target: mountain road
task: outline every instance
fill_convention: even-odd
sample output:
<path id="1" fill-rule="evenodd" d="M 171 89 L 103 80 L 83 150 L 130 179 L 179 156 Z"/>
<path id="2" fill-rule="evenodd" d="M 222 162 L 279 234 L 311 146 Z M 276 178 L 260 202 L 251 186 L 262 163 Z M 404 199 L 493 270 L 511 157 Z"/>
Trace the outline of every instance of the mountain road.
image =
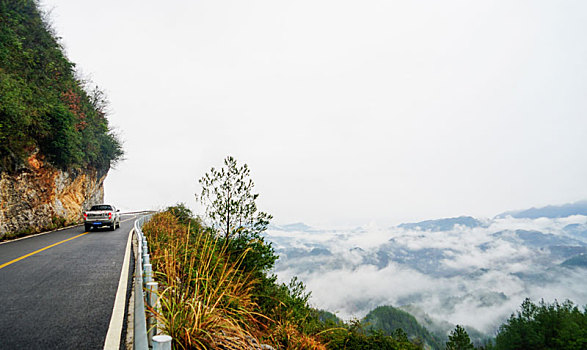
<path id="1" fill-rule="evenodd" d="M 133 225 L 135 216 L 127 215 L 122 217 L 121 227 L 113 232 L 107 229 L 84 231 L 83 225 L 0 244 L 0 349 L 103 349 L 110 322 L 129 235 Z"/>

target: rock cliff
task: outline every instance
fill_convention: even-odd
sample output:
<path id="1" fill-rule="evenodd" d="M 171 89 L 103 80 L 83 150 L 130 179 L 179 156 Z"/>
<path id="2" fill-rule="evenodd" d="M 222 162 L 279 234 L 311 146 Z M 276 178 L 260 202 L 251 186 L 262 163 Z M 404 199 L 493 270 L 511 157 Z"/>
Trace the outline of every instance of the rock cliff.
<path id="1" fill-rule="evenodd" d="M 75 69 L 75 64 L 68 59 L 47 13 L 43 13 L 37 0 L 21 0 L 17 1 L 0 1 L 0 240 L 53 228 L 80 221 L 82 209 L 103 200 L 103 181 L 111 165 L 122 159 L 124 152 L 120 141 L 110 126 L 107 117 L 108 101 L 103 91 L 87 80 L 79 79 Z"/>
<path id="2" fill-rule="evenodd" d="M 104 191 L 103 182 L 107 174 L 107 170 L 88 169 L 84 170 L 72 170 L 66 171 L 58 169 L 45 162 L 39 154 L 35 153 L 28 158 L 28 164 L 13 174 L 5 172 L 0 173 L 0 239 L 32 233 L 68 224 L 82 221 L 82 211 L 94 204 L 103 202 Z"/>

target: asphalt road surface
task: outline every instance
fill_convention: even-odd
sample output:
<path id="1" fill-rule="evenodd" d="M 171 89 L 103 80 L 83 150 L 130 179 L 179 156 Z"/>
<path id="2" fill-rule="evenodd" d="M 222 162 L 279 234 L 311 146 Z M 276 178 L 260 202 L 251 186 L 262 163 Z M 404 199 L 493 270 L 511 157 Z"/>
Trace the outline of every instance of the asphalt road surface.
<path id="1" fill-rule="evenodd" d="M 0 349 L 103 349 L 108 329 L 120 276 L 128 236 L 134 222 L 133 216 L 122 216 L 121 227 L 113 232 L 106 229 L 96 230 L 86 233 L 83 226 L 77 227 L 11 242 L 0 244 Z"/>

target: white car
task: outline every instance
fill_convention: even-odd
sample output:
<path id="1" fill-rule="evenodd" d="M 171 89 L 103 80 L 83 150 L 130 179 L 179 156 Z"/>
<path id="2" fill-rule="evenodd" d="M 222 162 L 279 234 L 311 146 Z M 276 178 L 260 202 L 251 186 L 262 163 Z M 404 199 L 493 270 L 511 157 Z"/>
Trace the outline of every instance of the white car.
<path id="1" fill-rule="evenodd" d="M 112 231 L 120 227 L 120 210 L 115 208 L 115 206 L 106 204 L 99 204 L 91 207 L 89 211 L 83 212 L 85 230 L 89 231 L 93 228 L 97 228 L 105 226 L 108 226 Z"/>

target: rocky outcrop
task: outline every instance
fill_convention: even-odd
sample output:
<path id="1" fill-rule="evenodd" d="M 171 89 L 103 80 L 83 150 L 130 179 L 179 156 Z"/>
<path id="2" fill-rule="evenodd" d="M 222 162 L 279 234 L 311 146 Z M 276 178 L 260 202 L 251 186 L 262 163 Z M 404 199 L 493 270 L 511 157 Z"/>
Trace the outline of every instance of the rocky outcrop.
<path id="1" fill-rule="evenodd" d="M 0 240 L 5 236 L 16 236 L 25 233 L 33 233 L 64 224 L 79 222 L 82 218 L 82 211 L 94 204 L 103 202 L 104 193 L 103 182 L 107 174 L 107 170 L 88 169 L 64 171 L 56 168 L 44 162 L 41 156 L 36 153 L 28 158 L 28 164 L 14 174 L 0 173 Z"/>

